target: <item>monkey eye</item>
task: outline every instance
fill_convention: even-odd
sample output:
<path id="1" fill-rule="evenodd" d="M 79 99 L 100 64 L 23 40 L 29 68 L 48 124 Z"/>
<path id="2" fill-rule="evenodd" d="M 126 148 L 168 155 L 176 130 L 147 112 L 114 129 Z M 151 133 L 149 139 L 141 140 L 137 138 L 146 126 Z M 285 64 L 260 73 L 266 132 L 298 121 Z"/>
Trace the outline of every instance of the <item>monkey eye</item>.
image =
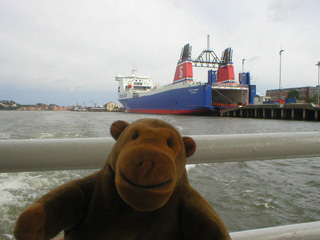
<path id="1" fill-rule="evenodd" d="M 168 139 L 167 141 L 167 145 L 171 148 L 173 148 L 173 144 L 172 140 Z"/>
<path id="2" fill-rule="evenodd" d="M 139 133 L 137 132 L 135 132 L 132 136 L 133 141 L 134 140 L 138 138 L 139 137 Z"/>

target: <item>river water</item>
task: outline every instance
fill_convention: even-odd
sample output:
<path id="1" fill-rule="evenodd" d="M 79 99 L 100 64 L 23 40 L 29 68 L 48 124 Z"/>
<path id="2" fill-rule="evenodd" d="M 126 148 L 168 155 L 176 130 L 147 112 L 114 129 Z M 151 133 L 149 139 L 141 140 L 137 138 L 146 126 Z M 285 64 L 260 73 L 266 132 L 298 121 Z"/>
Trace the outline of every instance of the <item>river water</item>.
<path id="1" fill-rule="evenodd" d="M 244 230 L 275 226 L 314 221 L 320 221 L 320 161 L 320 157 L 307 159 L 294 159 L 245 162 L 241 164 L 235 163 L 202 164 L 189 166 L 188 174 L 191 185 L 204 196 L 220 215 L 230 232 Z M 257 119 L 246 119 L 190 116 L 152 115 L 117 113 L 64 112 L 42 111 L 37 112 L 27 111 L 0 111 L 0 140 L 17 139 L 45 139 L 110 137 L 109 126 L 116 120 L 123 120 L 131 122 L 141 118 L 156 118 L 167 121 L 177 128 L 184 135 L 210 135 L 233 134 L 291 132 L 311 132 L 320 131 L 318 122 L 313 122 Z M 16 219 L 20 212 L 38 198 L 53 188 L 68 181 L 86 176 L 97 170 L 75 170 L 71 171 L 61 171 L 18 173 L 0 173 L 0 240 L 13 239 L 12 233 Z M 1 152 L 0 154 L 0 169 L 1 167 Z"/>

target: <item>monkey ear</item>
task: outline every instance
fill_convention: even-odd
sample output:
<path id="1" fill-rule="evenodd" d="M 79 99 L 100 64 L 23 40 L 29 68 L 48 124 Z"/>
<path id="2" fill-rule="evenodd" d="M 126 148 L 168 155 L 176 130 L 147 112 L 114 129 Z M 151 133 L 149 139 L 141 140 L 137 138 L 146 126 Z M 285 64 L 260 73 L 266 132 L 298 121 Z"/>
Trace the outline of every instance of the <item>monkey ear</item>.
<path id="1" fill-rule="evenodd" d="M 129 124 L 127 122 L 119 120 L 120 121 L 116 121 L 111 125 L 110 130 L 111 136 L 116 140 L 117 140 L 122 132 Z"/>
<path id="2" fill-rule="evenodd" d="M 193 155 L 196 150 L 196 144 L 192 138 L 190 137 L 182 137 L 184 144 L 186 153 L 186 157 L 189 157 Z"/>

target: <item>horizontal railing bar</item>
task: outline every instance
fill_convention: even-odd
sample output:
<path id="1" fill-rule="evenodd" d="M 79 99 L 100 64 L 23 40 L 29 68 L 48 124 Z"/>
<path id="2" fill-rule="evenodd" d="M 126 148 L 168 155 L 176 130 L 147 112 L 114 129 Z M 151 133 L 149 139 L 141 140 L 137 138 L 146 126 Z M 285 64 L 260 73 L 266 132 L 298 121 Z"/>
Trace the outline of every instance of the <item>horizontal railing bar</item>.
<path id="1" fill-rule="evenodd" d="M 113 146 L 115 142 L 112 138 L 76 138 L 72 139 L 57 139 L 23 140 L 0 140 L 0 172 L 44 171 L 49 170 L 90 169 L 101 168 Z M 195 141 L 197 145 L 196 153 L 192 157 L 188 158 L 188 164 L 193 164 L 223 162 L 236 162 L 279 159 L 305 158 L 314 157 L 320 157 L 320 132 L 312 132 L 310 133 L 300 132 L 298 133 L 275 133 L 224 135 L 197 135 L 191 136 Z"/>
<path id="2" fill-rule="evenodd" d="M 315 222 L 304 223 L 289 225 L 266 228 L 251 230 L 236 232 L 230 233 L 232 240 L 290 240 L 320 240 L 320 221 Z"/>

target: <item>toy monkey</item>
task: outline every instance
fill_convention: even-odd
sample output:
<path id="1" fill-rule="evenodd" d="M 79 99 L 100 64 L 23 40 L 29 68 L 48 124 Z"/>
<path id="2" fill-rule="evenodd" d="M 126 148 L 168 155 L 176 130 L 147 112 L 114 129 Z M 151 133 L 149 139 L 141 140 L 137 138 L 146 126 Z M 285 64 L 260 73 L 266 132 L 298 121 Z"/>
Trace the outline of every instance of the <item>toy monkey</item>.
<path id="1" fill-rule="evenodd" d="M 227 229 L 218 215 L 214 210 L 189 184 L 185 167 L 186 163 L 186 158 L 192 156 L 196 149 L 196 145 L 191 137 L 181 137 L 180 133 L 172 126 L 164 121 L 153 119 L 142 119 L 130 124 L 123 121 L 115 121 L 110 128 L 111 135 L 116 140 L 115 144 L 102 169 L 87 177 L 64 184 L 46 194 L 21 213 L 17 221 L 14 233 L 17 240 L 43 240 L 52 238 L 64 230 L 64 240 L 185 240 L 223 240 L 230 239 Z"/>

